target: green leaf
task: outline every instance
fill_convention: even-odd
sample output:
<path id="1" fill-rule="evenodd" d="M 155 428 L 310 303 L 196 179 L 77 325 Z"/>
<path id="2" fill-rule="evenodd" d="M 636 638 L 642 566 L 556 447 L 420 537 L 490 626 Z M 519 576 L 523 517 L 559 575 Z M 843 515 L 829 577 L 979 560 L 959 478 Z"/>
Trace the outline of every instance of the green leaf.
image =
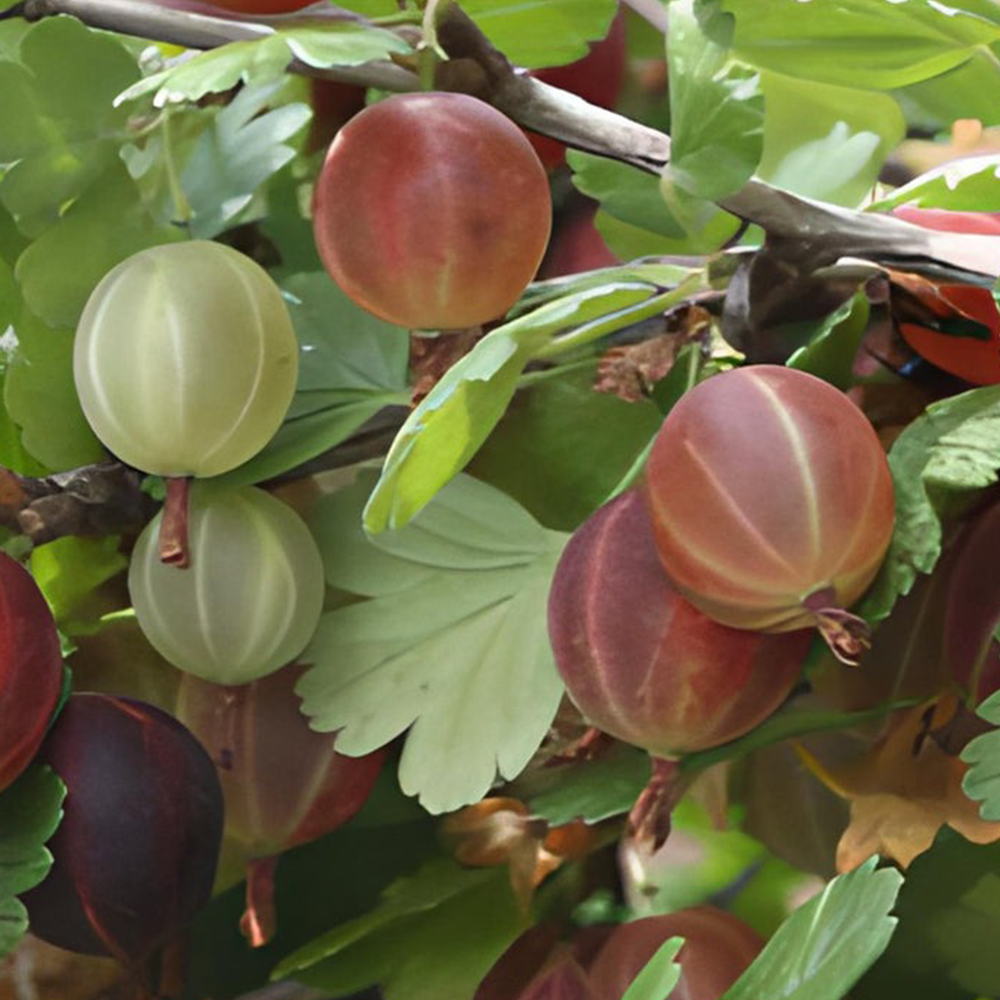
<path id="1" fill-rule="evenodd" d="M 33 766 L 0 794 L 0 958 L 8 954 L 18 942 L 28 926 L 27 913 L 17 897 L 42 881 L 51 867 L 52 859 L 44 844 L 53 834 L 61 819 L 65 787 L 58 777 L 47 767 Z"/>
<path id="2" fill-rule="evenodd" d="M 963 118 L 977 118 L 986 126 L 1000 125 L 1000 106 L 993 96 L 996 85 L 997 74 L 995 60 L 1000 53 L 1000 45 L 995 44 L 984 48 L 973 58 L 956 68 L 938 76 L 912 84 L 896 92 L 896 96 L 907 109 L 907 117 L 912 127 L 930 132 L 947 131 L 955 120 Z M 964 0 L 962 7 L 992 17 L 996 15 L 996 7 L 991 0 Z M 989 8 L 985 10 L 972 9 L 980 7 Z"/>
<path id="3" fill-rule="evenodd" d="M 157 216 L 163 224 L 177 217 L 173 176 L 177 172 L 186 203 L 185 226 L 191 238 L 210 239 L 236 223 L 262 184 L 295 157 L 295 149 L 287 143 L 311 119 L 312 111 L 303 103 L 282 104 L 276 100 L 282 83 L 242 87 L 233 99 L 222 107 L 170 109 L 163 112 L 162 127 L 150 135 L 142 146 L 126 146 L 121 153 L 132 177 L 143 189 L 149 201 L 158 204 Z"/>
<path id="4" fill-rule="evenodd" d="M 763 151 L 757 176 L 776 186 L 810 198 L 855 208 L 870 194 L 885 160 L 906 134 L 906 121 L 896 101 L 887 95 L 830 84 L 807 81 L 766 71 L 761 77 L 766 108 Z"/>
<path id="5" fill-rule="evenodd" d="M 576 150 L 567 150 L 567 161 L 572 169 L 574 186 L 584 194 L 600 203 L 601 208 L 594 222 L 616 255 L 625 260 L 656 254 L 696 254 L 713 252 L 735 233 L 740 223 L 735 217 L 712 206 L 706 206 L 706 214 L 692 227 L 688 218 L 677 217 L 664 200 L 659 177 L 624 163 Z"/>
<path id="6" fill-rule="evenodd" d="M 11 269 L 4 259 L 0 256 L 0 331 L 3 335 L 0 339 L 0 393 L 5 385 L 9 363 L 16 353 L 17 341 L 14 328 L 23 308 L 23 303 Z M 49 469 L 31 456 L 23 445 L 20 431 L 12 419 L 5 404 L 0 409 L 0 464 L 19 474 L 35 476 L 47 473 Z"/>
<path id="7" fill-rule="evenodd" d="M 100 180 L 70 206 L 63 215 L 27 248 L 18 259 L 15 271 L 26 303 L 33 313 L 53 327 L 75 327 L 87 299 L 100 280 L 112 267 L 132 254 L 148 247 L 181 239 L 182 235 L 178 230 L 157 223 L 140 199 L 139 192 L 121 160 L 117 160 L 106 171 Z"/>
<path id="8" fill-rule="evenodd" d="M 996 931 L 1000 919 L 1000 844 L 976 845 L 944 827 L 930 850 L 916 857 L 908 868 L 896 911 L 900 924 L 884 955 L 850 995 L 857 1000 L 884 1000 L 889 997 L 905 997 L 909 1000 L 968 1000 L 972 997 L 994 997 L 997 984 Z"/>
<path id="9" fill-rule="evenodd" d="M 366 507 L 364 516 L 366 530 L 376 532 L 405 525 L 472 457 L 500 419 L 513 396 L 524 367 L 538 349 L 558 333 L 575 326 L 582 328 L 617 311 L 624 315 L 630 308 L 653 300 L 654 287 L 635 282 L 604 285 L 568 295 L 494 329 L 445 373 L 411 414 L 396 437 L 386 459 L 382 475 Z"/>
<path id="10" fill-rule="evenodd" d="M 679 981 L 682 972 L 681 965 L 676 961 L 678 953 L 684 944 L 683 938 L 673 937 L 665 941 L 638 974 L 626 991 L 621 1000 L 660 1000 L 669 995 Z"/>
<path id="11" fill-rule="evenodd" d="M 685 229 L 662 200 L 658 177 L 628 164 L 580 151 L 569 150 L 566 158 L 573 171 L 573 181 L 576 188 L 589 197 L 600 202 L 604 211 L 621 221 L 674 240 L 685 237 Z"/>
<path id="12" fill-rule="evenodd" d="M 867 328 L 870 313 L 868 299 L 864 294 L 858 294 L 821 321 L 818 331 L 809 344 L 793 353 L 786 363 L 790 367 L 811 373 L 847 392 L 853 383 L 853 363 L 862 338 Z"/>
<path id="13" fill-rule="evenodd" d="M 234 470 L 212 479 L 211 484 L 227 489 L 263 482 L 275 478 L 312 460 L 345 441 L 386 406 L 402 402 L 399 396 L 388 394 L 366 395 L 356 401 L 336 404 L 286 420 L 265 448 L 248 462 Z"/>
<path id="14" fill-rule="evenodd" d="M 410 395 L 408 384 L 409 333 L 371 315 L 342 292 L 324 271 L 294 275 L 282 282 L 299 342 L 299 370 L 296 395 L 286 421 L 265 448 L 246 464 L 211 481 L 227 488 L 261 482 L 311 460 L 342 442 L 387 405 L 408 403 Z"/>
<path id="15" fill-rule="evenodd" d="M 601 39 L 606 35 L 617 8 L 616 0 L 462 0 L 461 6 L 495 46 L 517 65 L 529 68 L 535 68 L 565 64 L 586 56 L 588 49 L 587 43 Z"/>
<path id="16" fill-rule="evenodd" d="M 733 43 L 736 55 L 757 66 L 800 78 L 841 85 L 846 80 L 858 88 L 893 89 L 942 74 L 975 58 L 995 64 L 995 58 L 982 49 L 1000 40 L 1000 25 L 995 18 L 988 18 L 933 0 L 840 0 L 835 4 L 802 3 L 797 0 L 770 0 L 765 5 L 755 0 L 718 0 L 720 8 L 733 15 L 736 21 Z M 710 1 L 701 5 L 709 10 L 716 4 Z"/>
<path id="17" fill-rule="evenodd" d="M 1000 387 L 986 386 L 935 402 L 896 439 L 888 455 L 895 488 L 896 522 L 892 542 L 878 577 L 861 605 L 860 613 L 872 622 L 888 615 L 897 597 L 909 592 L 919 574 L 931 572 L 941 552 L 942 520 L 947 503 L 995 483 L 1000 465 Z"/>
<path id="18" fill-rule="evenodd" d="M 282 282 L 300 345 L 299 393 L 333 389 L 353 390 L 376 393 L 404 391 L 408 385 L 409 340 L 407 331 L 374 316 L 353 301 L 322 271 L 293 276 Z"/>
<path id="19" fill-rule="evenodd" d="M 544 818 L 553 826 L 563 825 L 579 818 L 591 824 L 628 812 L 649 780 L 650 774 L 650 759 L 646 752 L 620 744 L 609 753 L 593 761 L 588 761 L 569 766 L 550 768 L 551 787 L 531 797 L 527 802 L 532 814 Z"/>
<path id="20" fill-rule="evenodd" d="M 9 417 L 20 427 L 20 445 L 35 459 L 50 470 L 67 470 L 105 458 L 105 452 L 86 421 L 77 398 L 72 368 L 73 334 L 67 329 L 51 329 L 24 309 L 14 326 L 16 346 L 8 358 L 3 400 Z"/>
<path id="21" fill-rule="evenodd" d="M 963 779 L 962 787 L 968 798 L 981 803 L 980 816 L 986 820 L 1000 820 L 1000 728 L 996 728 L 971 740 L 962 751 L 961 759 L 970 766 Z M 978 705 L 977 714 L 994 727 L 1000 727 L 1000 693 L 995 693 Z"/>
<path id="22" fill-rule="evenodd" d="M 1000 172 L 1000 155 L 991 154 L 956 159 L 926 172 L 894 190 L 891 195 L 872 204 L 871 210 L 882 211 L 904 204 L 918 206 L 970 211 L 1000 212 L 1000 187 L 997 183 Z"/>
<path id="23" fill-rule="evenodd" d="M 140 81 L 117 95 L 119 104 L 151 95 L 155 106 L 198 100 L 208 94 L 228 91 L 239 83 L 264 85 L 273 83 L 280 79 L 294 57 L 314 66 L 352 66 L 389 57 L 390 53 L 404 54 L 411 51 L 410 46 L 392 32 L 372 26 L 349 22 L 337 22 L 318 28 L 287 27 L 256 41 L 233 42 L 200 54 Z"/>
<path id="24" fill-rule="evenodd" d="M 27 236 L 36 236 L 59 218 L 65 206 L 95 185 L 99 185 L 116 158 L 119 134 L 124 132 L 127 116 L 111 104 L 116 93 L 139 76 L 135 60 L 113 35 L 92 31 L 71 17 L 47 18 L 30 27 L 20 43 L 19 60 L 0 63 L 0 164 L 13 164 L 0 181 L 0 198 Z"/>
<path id="25" fill-rule="evenodd" d="M 669 73 L 672 147 L 670 164 L 663 176 L 664 189 L 679 188 L 689 195 L 714 202 L 738 190 L 753 174 L 762 156 L 764 136 L 764 101 L 759 75 L 755 70 L 732 59 L 727 45 L 710 39 L 701 31 L 695 11 L 695 0 L 673 0 L 669 7 L 669 29 L 667 43 L 667 58 Z"/>
<path id="26" fill-rule="evenodd" d="M 652 401 L 627 402 L 614 395 L 593 390 L 596 362 L 588 361 L 530 382 L 519 390 L 503 418 L 469 465 L 470 473 L 493 484 L 518 501 L 546 526 L 562 530 L 573 530 L 608 497 L 661 426 L 662 416 Z M 594 454 L 602 455 L 600 463 L 593 460 Z"/>
<path id="27" fill-rule="evenodd" d="M 387 743 L 409 728 L 400 764 L 400 784 L 406 794 L 417 795 L 428 812 L 443 812 L 480 800 L 498 776 L 513 778 L 521 771 L 543 739 L 563 692 L 548 642 L 545 612 L 549 583 L 567 536 L 541 528 L 516 502 L 468 476 L 457 477 L 408 527 L 369 539 L 360 528 L 360 510 L 371 483 L 368 478 L 319 502 L 313 523 L 330 585 L 372 598 L 325 614 L 302 660 L 312 665 L 296 688 L 314 728 L 338 731 L 338 751 L 359 756 Z"/>
<path id="28" fill-rule="evenodd" d="M 720 1000 L 832 1000 L 840 1000 L 886 948 L 898 921 L 889 915 L 903 881 L 902 875 L 894 869 L 875 870 L 875 858 L 852 872 L 833 879 L 822 892 L 797 909 L 783 924 L 751 965 Z"/>
<path id="29" fill-rule="evenodd" d="M 519 932 L 523 921 L 511 891 L 506 869 L 463 869 L 450 859 L 437 859 L 389 887 L 377 909 L 338 927 L 283 960 L 274 972 L 274 978 L 290 977 L 341 996 L 377 982 L 386 1000 L 468 1000 L 495 960 Z"/>
<path id="30" fill-rule="evenodd" d="M 63 631 L 72 634 L 77 621 L 93 621 L 104 609 L 93 608 L 88 616 L 88 605 L 93 597 L 93 591 L 128 567 L 128 560 L 120 550 L 120 540 L 116 535 L 99 538 L 67 536 L 36 547 L 31 551 L 30 564 L 32 576 L 48 602 L 57 623 Z"/>

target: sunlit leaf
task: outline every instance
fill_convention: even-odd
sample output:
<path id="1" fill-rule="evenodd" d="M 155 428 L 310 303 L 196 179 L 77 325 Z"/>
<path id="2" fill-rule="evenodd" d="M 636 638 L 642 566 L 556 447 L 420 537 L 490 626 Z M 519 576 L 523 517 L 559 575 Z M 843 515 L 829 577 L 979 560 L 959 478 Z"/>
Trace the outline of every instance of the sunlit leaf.
<path id="1" fill-rule="evenodd" d="M 992 57 L 980 50 L 1000 40 L 1000 18 L 989 18 L 932 0 L 840 0 L 835 4 L 789 0 L 770 0 L 766 5 L 753 0 L 721 0 L 720 7 L 736 18 L 733 46 L 740 57 L 758 66 L 801 78 L 839 84 L 849 80 L 852 86 L 883 89 L 898 88 L 945 73 L 976 57 L 988 63 Z"/>
<path id="2" fill-rule="evenodd" d="M 208 94 L 227 91 L 239 84 L 270 84 L 280 79 L 289 63 L 296 57 L 314 66 L 344 65 L 350 66 L 388 57 L 390 53 L 410 52 L 410 46 L 392 32 L 371 26 L 350 22 L 338 22 L 321 28 L 286 27 L 255 41 L 233 42 L 210 50 L 146 78 L 122 91 L 117 98 L 118 105 L 151 96 L 155 106 L 161 107 L 169 103 L 198 100 Z"/>
<path id="3" fill-rule="evenodd" d="M 963 750 L 961 758 L 970 768 L 963 780 L 963 789 L 970 798 L 980 803 L 980 815 L 985 820 L 1000 821 L 1000 692 L 984 700 L 977 710 L 979 716 L 996 728 L 973 739 Z"/>
<path id="4" fill-rule="evenodd" d="M 403 526 L 468 462 L 499 420 L 513 396 L 522 371 L 537 349 L 561 332 L 617 313 L 622 314 L 621 326 L 629 309 L 654 301 L 655 288 L 636 282 L 621 282 L 581 291 L 548 303 L 491 331 L 441 378 L 406 420 L 387 455 L 382 476 L 365 508 L 365 528 L 373 533 Z"/>
<path id="5" fill-rule="evenodd" d="M 314 729 L 339 730 L 338 750 L 353 755 L 365 754 L 408 730 L 399 771 L 401 787 L 434 813 L 454 809 L 481 799 L 497 776 L 516 777 L 537 748 L 554 716 L 563 688 L 551 657 L 545 615 L 548 587 L 566 536 L 542 528 L 516 503 L 489 486 L 465 476 L 456 478 L 407 528 L 368 539 L 360 529 L 360 511 L 371 482 L 368 478 L 321 501 L 313 521 L 331 585 L 371 598 L 325 614 L 302 660 L 312 665 L 296 687 Z"/>
<path id="6" fill-rule="evenodd" d="M 889 915 L 904 878 L 894 869 L 875 870 L 875 858 L 855 870 L 832 880 L 822 892 L 801 906 L 786 920 L 753 963 L 720 1000 L 840 1000 L 886 948 L 895 928 L 897 920 Z"/>
<path id="7" fill-rule="evenodd" d="M 533 68 L 560 65 L 583 57 L 588 52 L 587 43 L 599 40 L 606 35 L 618 7 L 614 0 L 463 0 L 461 6 L 496 47 L 517 65 Z"/>
<path id="8" fill-rule="evenodd" d="M 705 36 L 695 13 L 695 0 L 673 0 L 669 8 L 670 28 L 667 41 L 667 56 L 669 69 L 672 149 L 670 163 L 663 179 L 666 191 L 675 186 L 688 195 L 716 201 L 740 188 L 754 172 L 762 155 L 764 139 L 764 99 L 758 71 L 732 59 L 728 43 Z"/>

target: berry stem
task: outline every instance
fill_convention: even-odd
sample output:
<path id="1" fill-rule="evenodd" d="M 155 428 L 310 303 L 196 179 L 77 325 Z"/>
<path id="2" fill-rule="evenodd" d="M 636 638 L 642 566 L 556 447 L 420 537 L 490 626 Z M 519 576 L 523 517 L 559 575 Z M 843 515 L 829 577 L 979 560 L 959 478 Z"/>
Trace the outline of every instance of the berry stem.
<path id="1" fill-rule="evenodd" d="M 269 857 L 254 859 L 247 864 L 246 895 L 246 909 L 240 920 L 240 930 L 251 946 L 255 948 L 265 945 L 274 935 L 276 928 L 276 912 L 274 899 L 275 871 L 279 857 L 275 855 Z"/>
<path id="2" fill-rule="evenodd" d="M 667 839 L 670 833 L 672 811 L 689 783 L 682 779 L 679 760 L 652 756 L 652 771 L 650 779 L 631 810 L 628 820 L 628 832 L 637 842 L 656 851 Z"/>
<path id="3" fill-rule="evenodd" d="M 162 562 L 180 568 L 187 568 L 190 563 L 188 538 L 190 477 L 171 477 L 166 480 L 166 496 L 159 536 L 159 555 Z"/>

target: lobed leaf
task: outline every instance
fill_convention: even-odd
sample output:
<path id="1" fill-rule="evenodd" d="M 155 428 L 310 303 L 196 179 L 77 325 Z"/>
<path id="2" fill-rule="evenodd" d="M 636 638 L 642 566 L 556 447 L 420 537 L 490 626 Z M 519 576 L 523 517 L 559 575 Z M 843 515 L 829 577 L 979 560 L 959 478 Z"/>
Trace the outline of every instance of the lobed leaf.
<path id="1" fill-rule="evenodd" d="M 895 929 L 897 919 L 889 915 L 904 878 L 895 869 L 875 869 L 876 858 L 872 858 L 862 866 L 829 882 L 823 891 L 801 906 L 785 921 L 752 964 L 723 996 L 724 1000 L 840 1000 L 884 951 Z"/>
<path id="2" fill-rule="evenodd" d="M 27 456 L 47 469 L 68 469 L 103 459 L 105 453 L 86 420 L 77 399 L 72 370 L 73 335 L 69 329 L 53 329 L 38 320 L 23 305 L 12 325 L 3 389 L 3 400 L 7 415 L 20 431 L 10 439 L 10 447 L 23 466 Z M 52 420 L 52 413 L 59 413 L 59 420 Z"/>
<path id="3" fill-rule="evenodd" d="M 116 106 L 150 96 L 154 106 L 162 107 L 168 104 L 199 100 L 208 94 L 225 92 L 240 84 L 272 84 L 281 79 L 291 60 L 298 58 L 312 66 L 351 66 L 409 52 L 410 46 L 393 33 L 377 27 L 353 22 L 338 22 L 321 27 L 294 27 L 280 28 L 259 40 L 234 42 L 206 51 L 167 69 L 147 77 L 120 92 L 115 99 Z"/>
<path id="4" fill-rule="evenodd" d="M 41 882 L 51 867 L 52 857 L 44 845 L 55 831 L 61 819 L 65 787 L 52 770 L 46 767 L 33 766 L 0 795 L 0 958 L 8 954 L 21 938 L 28 926 L 26 910 L 16 897 Z"/>
<path id="5" fill-rule="evenodd" d="M 371 482 L 367 478 L 319 502 L 313 525 L 324 557 L 329 584 L 371 598 L 325 614 L 302 660 L 312 665 L 296 687 L 314 729 L 339 730 L 338 751 L 359 756 L 385 744 L 409 728 L 400 765 L 400 784 L 406 794 L 417 795 L 428 812 L 443 812 L 480 800 L 499 774 L 508 779 L 519 773 L 541 742 L 554 715 L 564 688 L 552 662 L 545 617 L 548 587 L 566 536 L 543 528 L 506 495 L 465 475 L 452 481 L 412 524 L 391 534 L 366 539 L 360 528 L 360 511 Z"/>
<path id="6" fill-rule="evenodd" d="M 157 214 L 161 222 L 168 223 L 176 218 L 178 208 L 171 171 L 177 173 L 186 203 L 185 229 L 192 238 L 211 239 L 236 223 L 251 203 L 258 187 L 295 157 L 295 149 L 287 143 L 311 120 L 311 110 L 303 103 L 281 104 L 275 100 L 280 83 L 242 87 L 232 100 L 221 107 L 172 109 L 169 128 L 156 131 L 142 147 L 128 146 L 121 153 L 134 180 L 144 187 L 150 201 L 158 204 Z"/>
<path id="7" fill-rule="evenodd" d="M 111 105 L 116 93 L 140 75 L 134 58 L 117 38 L 109 34 L 89 30 L 78 21 L 65 17 L 44 19 L 26 30 L 17 52 L 0 61 L 0 163 L 10 165 L 0 184 L 0 199 L 27 236 L 36 237 L 60 217 L 66 205 L 103 181 L 104 172 L 112 166 L 117 153 L 117 142 L 126 125 L 126 114 Z"/>
<path id="8" fill-rule="evenodd" d="M 997 471 L 1000 467 L 1000 386 L 986 386 L 935 402 L 897 438 L 888 455 L 896 492 L 896 526 L 890 547 L 880 573 L 862 604 L 860 613 L 871 621 L 887 617 L 897 597 L 910 591 L 919 573 L 929 573 L 937 562 L 942 544 L 942 512 L 948 499 L 983 488 L 997 481 Z"/>
<path id="9" fill-rule="evenodd" d="M 972 739 L 962 751 L 961 760 L 971 766 L 963 778 L 962 787 L 968 797 L 981 803 L 980 815 L 983 820 L 1000 820 L 1000 693 L 995 693 L 978 705 L 977 714 L 992 726 L 997 727 Z"/>
<path id="10" fill-rule="evenodd" d="M 666 194 L 676 187 L 693 197 L 716 201 L 738 190 L 753 174 L 762 157 L 764 137 L 764 101 L 759 72 L 732 58 L 727 42 L 715 40 L 703 33 L 696 14 L 695 0 L 674 0 L 669 7 L 670 28 L 667 41 L 667 59 L 670 79 L 671 161 L 662 178 Z"/>

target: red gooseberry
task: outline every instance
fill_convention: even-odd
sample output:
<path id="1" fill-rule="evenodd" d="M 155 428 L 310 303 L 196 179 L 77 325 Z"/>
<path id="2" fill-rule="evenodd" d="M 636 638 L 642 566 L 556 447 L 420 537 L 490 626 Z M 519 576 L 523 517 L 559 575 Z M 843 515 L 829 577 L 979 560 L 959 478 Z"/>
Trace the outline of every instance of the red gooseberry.
<path id="1" fill-rule="evenodd" d="M 646 467 L 645 488 L 660 558 L 672 582 L 695 606 L 719 622 L 739 628 L 778 632 L 819 625 L 836 653 L 851 663 L 866 644 L 867 626 L 843 611 L 862 595 L 877 571 L 890 541 L 894 524 L 893 484 L 885 454 L 872 425 L 844 393 L 813 375 L 776 365 L 754 365 L 713 376 L 689 391 L 668 414 L 653 444 Z"/>
<path id="2" fill-rule="evenodd" d="M 713 621 L 690 604 L 670 584 L 656 553 L 652 529 L 641 495 L 627 492 L 599 509 L 574 534 L 561 556 L 550 592 L 548 619 L 553 652 L 570 697 L 588 720 L 603 731 L 663 758 L 724 744 L 753 728 L 783 703 L 797 679 L 812 636 L 808 630 L 775 636 L 731 628 Z"/>
<path id="3" fill-rule="evenodd" d="M 546 172 L 520 129 L 494 108 L 470 96 L 454 93 L 397 94 L 363 110 L 341 129 L 331 144 L 316 184 L 313 209 L 315 240 L 325 268 L 345 292 L 366 309 L 385 320 L 409 328 L 455 329 L 475 326 L 504 315 L 535 274 L 547 244 L 551 223 L 551 204 Z"/>

